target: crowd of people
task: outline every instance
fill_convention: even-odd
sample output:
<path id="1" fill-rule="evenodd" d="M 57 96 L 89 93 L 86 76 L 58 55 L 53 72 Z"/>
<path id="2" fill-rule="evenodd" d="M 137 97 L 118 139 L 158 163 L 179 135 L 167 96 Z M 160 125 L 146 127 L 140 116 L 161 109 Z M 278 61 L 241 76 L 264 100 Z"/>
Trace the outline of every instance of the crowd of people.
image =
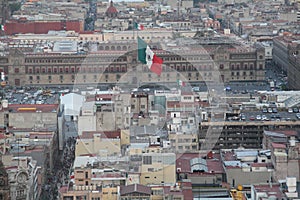
<path id="1" fill-rule="evenodd" d="M 59 157 L 54 161 L 55 163 L 54 168 L 51 172 L 49 171 L 46 172 L 46 179 L 45 184 L 42 191 L 41 198 L 42 199 L 53 200 L 58 199 L 58 192 L 59 188 L 63 185 L 68 185 L 68 183 L 70 179 L 70 175 L 72 167 L 75 157 L 75 148 L 76 138 L 74 137 L 69 137 L 66 141 L 64 147 L 63 152 L 59 154 Z"/>

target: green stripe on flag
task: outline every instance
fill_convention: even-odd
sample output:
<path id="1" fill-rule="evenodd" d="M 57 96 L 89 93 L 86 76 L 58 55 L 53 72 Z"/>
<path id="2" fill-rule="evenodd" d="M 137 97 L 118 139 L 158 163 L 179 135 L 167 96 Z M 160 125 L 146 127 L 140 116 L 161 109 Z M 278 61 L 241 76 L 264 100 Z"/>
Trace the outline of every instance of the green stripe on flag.
<path id="1" fill-rule="evenodd" d="M 147 64 L 146 59 L 146 53 L 147 43 L 145 43 L 139 36 L 138 39 L 138 60 L 144 64 Z"/>

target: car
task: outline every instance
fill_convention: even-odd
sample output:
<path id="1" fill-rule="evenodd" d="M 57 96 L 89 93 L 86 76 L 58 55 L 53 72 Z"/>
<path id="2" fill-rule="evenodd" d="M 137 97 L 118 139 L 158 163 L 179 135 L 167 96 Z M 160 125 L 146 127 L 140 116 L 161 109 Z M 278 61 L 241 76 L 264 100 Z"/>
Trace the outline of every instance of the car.
<path id="1" fill-rule="evenodd" d="M 271 114 L 271 119 L 272 119 L 276 118 L 275 114 Z"/>
<path id="2" fill-rule="evenodd" d="M 262 112 L 265 113 L 269 112 L 268 111 L 268 109 L 267 108 L 263 108 Z"/>
<path id="3" fill-rule="evenodd" d="M 257 115 L 256 118 L 257 120 L 261 120 L 261 118 L 262 120 L 261 115 Z"/>
<path id="4" fill-rule="evenodd" d="M 293 112 L 293 109 L 292 108 L 288 108 L 288 112 L 291 113 Z"/>
<path id="5" fill-rule="evenodd" d="M 300 113 L 296 113 L 297 120 L 298 119 L 300 119 Z"/>
<path id="6" fill-rule="evenodd" d="M 246 118 L 245 114 L 241 114 L 240 117 L 241 120 L 246 120 Z"/>
<path id="7" fill-rule="evenodd" d="M 268 108 L 268 112 L 271 113 L 273 112 L 272 108 Z"/>
<path id="8" fill-rule="evenodd" d="M 294 107 L 293 110 L 294 113 L 298 113 L 299 111 L 300 110 L 296 107 Z"/>
<path id="9" fill-rule="evenodd" d="M 272 111 L 273 113 L 277 113 L 278 112 L 277 108 L 273 108 Z"/>
<path id="10" fill-rule="evenodd" d="M 275 118 L 279 118 L 277 119 L 281 118 L 280 114 L 278 112 L 275 116 L 277 117 Z"/>
<path id="11" fill-rule="evenodd" d="M 252 114 L 252 116 L 249 117 L 251 118 L 248 118 L 252 121 L 256 119 L 255 118 Z"/>
<path id="12" fill-rule="evenodd" d="M 261 120 L 267 120 L 267 119 L 266 115 L 262 115 L 261 118 Z"/>

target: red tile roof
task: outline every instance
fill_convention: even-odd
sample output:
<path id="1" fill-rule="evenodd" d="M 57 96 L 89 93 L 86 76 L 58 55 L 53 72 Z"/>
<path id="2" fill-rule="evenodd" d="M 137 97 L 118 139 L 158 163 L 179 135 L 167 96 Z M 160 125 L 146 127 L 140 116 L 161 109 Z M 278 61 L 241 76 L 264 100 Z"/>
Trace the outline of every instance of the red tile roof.
<path id="1" fill-rule="evenodd" d="M 132 184 L 134 185 L 121 186 L 120 191 L 120 195 L 123 196 L 124 196 L 128 195 L 132 193 L 139 193 L 147 195 L 145 196 L 150 196 L 151 194 L 151 189 L 148 187 L 143 185 L 137 184 Z"/>
<path id="2" fill-rule="evenodd" d="M 277 143 L 273 142 L 272 145 L 273 148 L 281 149 L 285 149 L 286 147 L 286 145 L 285 144 Z"/>
<path id="3" fill-rule="evenodd" d="M 5 139 L 6 137 L 6 135 L 4 134 L 0 134 L 0 139 Z"/>
<path id="4" fill-rule="evenodd" d="M 272 184 L 272 186 L 268 185 L 270 184 L 267 184 L 263 185 L 254 185 L 254 190 L 255 188 L 256 193 L 261 192 L 265 192 L 267 195 L 267 197 L 274 196 L 278 197 L 277 198 L 277 199 L 281 199 L 284 198 L 284 194 L 281 191 L 279 184 Z"/>
<path id="5" fill-rule="evenodd" d="M 176 165 L 176 169 L 180 168 L 180 171 L 183 172 L 191 173 L 191 171 L 190 160 L 194 158 L 203 157 L 202 155 L 199 155 L 199 153 L 187 153 L 185 154 L 177 154 Z M 222 163 L 220 154 L 213 154 L 213 158 L 211 159 L 206 159 L 207 166 L 209 174 L 210 173 L 224 173 L 224 171 Z"/>
<path id="6" fill-rule="evenodd" d="M 119 130 L 115 130 L 117 131 L 84 131 L 80 137 L 79 135 L 79 138 L 84 139 L 92 139 L 94 136 L 94 134 L 101 134 L 101 138 L 120 138 L 121 136 L 121 131 Z"/>
<path id="7" fill-rule="evenodd" d="M 29 138 L 32 139 L 51 139 L 53 137 L 54 133 L 52 132 L 31 132 Z"/>

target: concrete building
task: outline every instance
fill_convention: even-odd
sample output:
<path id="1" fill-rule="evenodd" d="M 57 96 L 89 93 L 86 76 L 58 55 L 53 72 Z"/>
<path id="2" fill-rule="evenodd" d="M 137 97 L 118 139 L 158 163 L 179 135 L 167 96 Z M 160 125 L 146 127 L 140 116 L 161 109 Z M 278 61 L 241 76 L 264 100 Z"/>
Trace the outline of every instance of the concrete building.
<path id="1" fill-rule="evenodd" d="M 60 104 L 64 106 L 64 117 L 66 121 L 75 121 L 77 120 L 80 113 L 81 107 L 84 101 L 85 101 L 85 97 L 81 95 L 74 93 L 68 93 L 70 94 L 66 94 L 60 97 Z"/>
<path id="2" fill-rule="evenodd" d="M 283 192 L 282 192 L 279 184 L 255 184 L 251 186 L 251 199 L 255 200 L 264 199 L 274 198 L 281 199 L 286 199 L 286 198 Z"/>
<path id="3" fill-rule="evenodd" d="M 265 131 L 263 140 L 265 145 L 264 146 L 270 148 L 271 152 L 272 165 L 274 166 L 274 172 L 273 176 L 274 180 L 279 181 L 285 180 L 286 177 L 295 177 L 298 182 L 300 175 L 299 173 L 298 154 L 300 146 L 298 139 L 298 132 L 293 130 L 286 131 L 278 130 L 273 131 Z"/>
<path id="4" fill-rule="evenodd" d="M 272 165 L 271 160 L 267 158 L 263 151 L 259 154 L 257 150 L 249 150 L 243 149 L 245 150 L 223 150 L 221 153 L 222 161 L 224 165 L 224 170 L 226 174 L 226 179 L 227 183 L 231 185 L 231 187 L 236 187 L 239 185 L 246 186 L 257 183 L 266 183 L 273 182 L 271 176 L 272 178 L 273 169 Z"/>
<path id="5" fill-rule="evenodd" d="M 96 107 L 95 102 L 84 102 L 82 106 L 80 114 L 78 117 L 78 135 L 81 136 L 84 131 L 95 131 L 97 130 L 96 126 L 97 128 L 96 122 L 97 124 L 96 117 Z"/>
<path id="6" fill-rule="evenodd" d="M 299 66 L 300 58 L 300 40 L 298 37 L 298 39 L 293 41 L 291 45 L 290 44 L 289 52 L 288 57 L 289 55 L 289 60 L 290 66 L 287 71 L 288 77 L 288 88 L 293 89 L 299 89 L 300 87 L 300 86 L 299 82 L 297 78 L 300 74 Z"/>
<path id="7" fill-rule="evenodd" d="M 12 128 L 14 127 L 20 129 L 31 129 L 36 130 L 41 129 L 52 130 L 57 131 L 57 116 L 59 109 L 58 104 L 49 104 L 45 105 L 39 104 L 11 104 L 6 107 L 2 107 L 1 112 L 2 120 L 3 118 L 2 125 L 3 127 Z"/>
<path id="8" fill-rule="evenodd" d="M 191 134 L 182 134 L 173 132 L 169 132 L 168 136 L 169 136 L 168 138 L 170 142 L 171 148 L 177 153 L 182 153 L 197 152 L 199 148 L 198 145 L 198 135 L 197 133 Z"/>
<path id="9" fill-rule="evenodd" d="M 189 46 L 183 43 L 177 45 L 184 47 L 184 51 L 174 47 L 165 44 L 164 50 L 156 50 L 155 53 L 164 60 L 163 72 L 160 77 L 153 73 L 146 67 L 137 67 L 138 63 L 136 59 L 136 51 L 122 51 L 122 46 L 113 43 L 99 44 L 99 52 L 86 55 L 84 54 L 73 54 L 69 55 L 57 53 L 59 54 L 31 54 L 18 52 L 12 53 L 7 57 L 3 57 L 3 62 L 0 67 L 7 75 L 9 84 L 17 86 L 22 85 L 37 85 L 74 84 L 84 84 L 111 83 L 126 84 L 149 83 L 176 83 L 178 79 L 183 79 L 189 82 L 200 81 L 210 82 L 220 78 L 214 71 L 220 72 L 221 80 L 225 82 L 236 81 L 264 81 L 264 49 L 255 49 L 249 46 L 233 44 L 228 38 L 212 38 L 209 40 L 205 39 L 199 39 L 199 45 L 193 46 Z M 134 42 L 131 48 L 136 48 L 136 43 Z M 213 39 L 214 45 L 208 44 Z M 247 63 L 243 61 L 246 57 L 248 59 Z"/>
<path id="10" fill-rule="evenodd" d="M 199 147 L 204 149 L 211 146 L 215 149 L 234 149 L 239 147 L 252 148 L 262 148 L 263 132 L 266 130 L 275 130 L 279 128 L 282 130 L 289 130 L 292 126 L 295 130 L 299 130 L 300 126 L 300 122 L 298 121 L 243 121 L 232 121 L 216 122 L 213 121 L 209 122 L 201 122 L 199 129 Z"/>
<path id="11" fill-rule="evenodd" d="M 101 157 L 118 156 L 121 154 L 121 131 L 114 131 L 98 132 L 96 131 L 92 132 L 88 132 L 86 131 L 82 133 L 77 140 L 75 151 L 75 156 L 93 154 L 101 156 Z"/>
<path id="12" fill-rule="evenodd" d="M 210 152 L 206 155 L 202 155 L 198 153 L 189 153 L 177 154 L 176 167 L 176 172 L 177 180 L 181 181 L 186 180 L 190 180 L 193 187 L 209 186 L 218 188 L 222 182 L 226 182 L 226 175 L 223 168 L 223 164 L 220 155 L 215 153 Z"/>
<path id="13" fill-rule="evenodd" d="M 142 156 L 142 163 L 140 172 L 141 174 L 140 179 L 140 183 L 143 185 L 150 185 L 152 184 L 159 185 L 163 184 L 168 185 L 174 185 L 176 181 L 176 174 L 175 176 L 176 168 L 176 157 L 174 153 L 144 153 Z"/>

